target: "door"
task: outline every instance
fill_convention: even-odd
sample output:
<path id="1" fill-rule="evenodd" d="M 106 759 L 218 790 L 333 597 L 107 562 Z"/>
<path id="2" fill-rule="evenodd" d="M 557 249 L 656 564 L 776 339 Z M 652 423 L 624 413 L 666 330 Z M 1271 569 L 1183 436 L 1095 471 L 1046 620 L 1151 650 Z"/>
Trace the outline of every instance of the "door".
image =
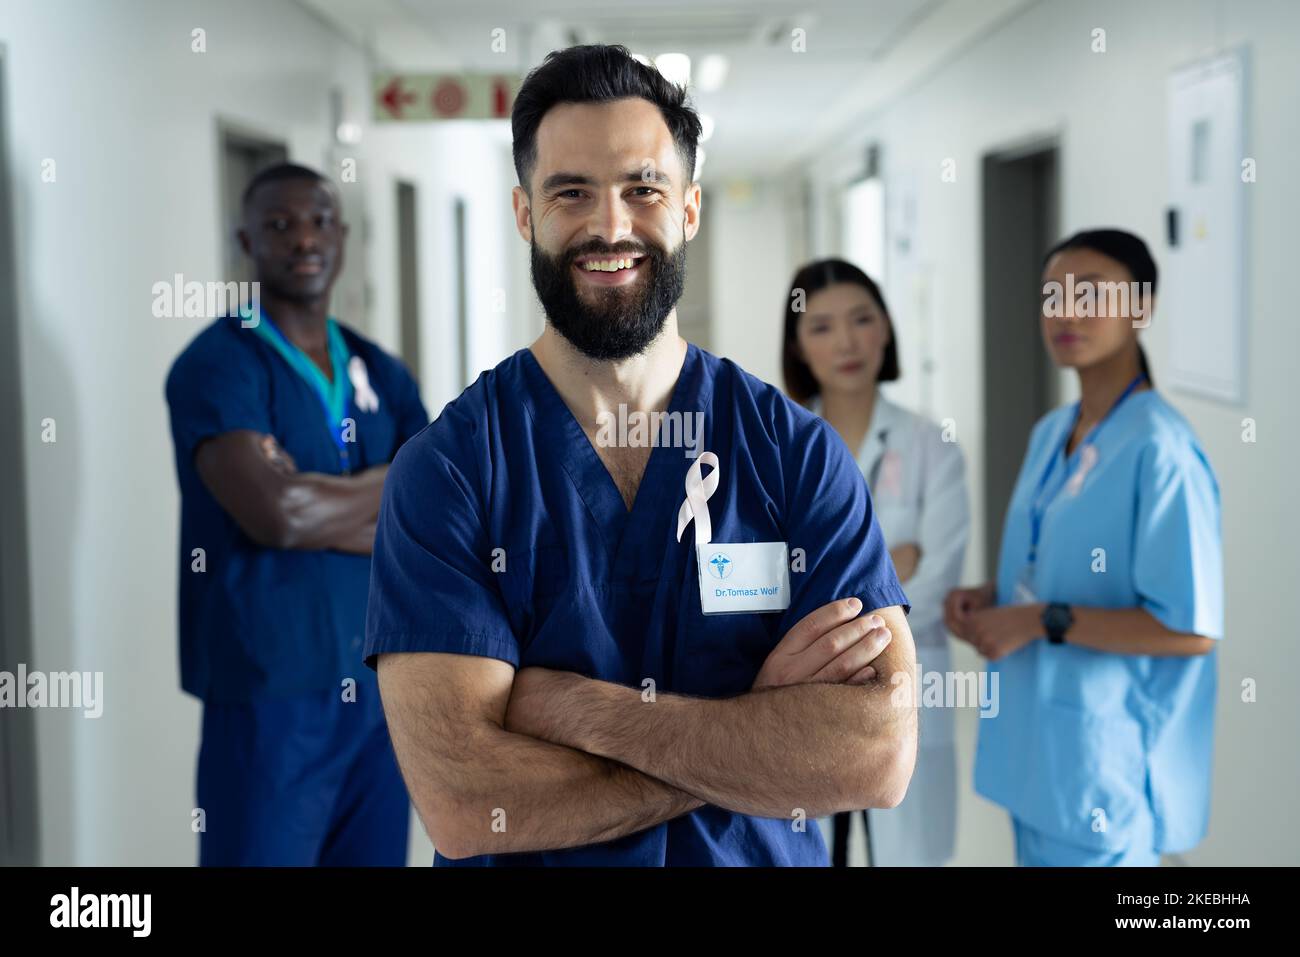
<path id="1" fill-rule="evenodd" d="M 1039 319 L 1041 308 L 1041 271 L 1044 254 L 1058 238 L 1057 148 L 1054 142 L 1037 146 L 987 155 L 983 162 L 983 225 L 984 458 L 985 560 L 990 580 L 996 573 L 1003 521 L 1034 423 L 1059 401 L 1056 372 L 1042 342 Z"/>
<path id="2" fill-rule="evenodd" d="M 8 152 L 5 106 L 10 100 L 6 86 L 6 50 L 0 46 L 0 448 L 7 450 L 5 467 L 0 470 L 0 670 L 15 675 L 19 662 L 30 663 L 32 649 L 29 560 L 25 484 L 24 432 L 32 426 L 23 413 L 16 293 L 16 275 L 10 180 L 5 162 Z M 0 866 L 36 865 L 38 827 L 34 711 L 29 708 L 6 708 L 0 715 Z"/>

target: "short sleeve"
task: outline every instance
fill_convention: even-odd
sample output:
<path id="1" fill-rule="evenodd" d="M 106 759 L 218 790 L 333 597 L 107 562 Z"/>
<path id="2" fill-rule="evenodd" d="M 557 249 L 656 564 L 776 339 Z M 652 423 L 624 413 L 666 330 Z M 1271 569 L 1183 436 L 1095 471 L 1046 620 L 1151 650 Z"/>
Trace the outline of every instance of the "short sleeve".
<path id="1" fill-rule="evenodd" d="M 397 434 L 399 447 L 429 424 L 428 414 L 420 396 L 418 384 L 405 366 L 399 362 L 399 368 L 401 403 L 397 418 Z"/>
<path id="2" fill-rule="evenodd" d="M 205 440 L 230 431 L 248 430 L 271 433 L 269 389 L 263 364 L 251 360 L 246 351 L 235 347 L 221 348 L 220 329 L 213 328 L 201 336 L 175 361 L 167 379 L 165 392 L 170 412 L 173 437 L 179 458 L 191 462 L 195 449 Z"/>
<path id="3" fill-rule="evenodd" d="M 372 559 L 364 657 L 373 669 L 379 654 L 395 652 L 436 652 L 494 657 L 518 667 L 520 655 L 491 565 L 491 550 L 481 521 L 483 513 L 475 487 L 457 463 L 435 444 L 439 433 L 429 429 L 401 447 L 388 472 L 382 498 Z"/>
<path id="4" fill-rule="evenodd" d="M 780 633 L 785 633 L 807 614 L 832 601 L 857 596 L 865 611 L 897 605 L 910 612 L 909 602 L 898 580 L 882 534 L 873 511 L 866 482 L 843 442 L 822 420 L 818 419 L 799 429 L 786 456 L 787 539 L 792 552 L 791 603 L 781 623 Z"/>
<path id="5" fill-rule="evenodd" d="M 1140 470 L 1134 544 L 1134 582 L 1141 606 L 1170 630 L 1218 639 L 1223 636 L 1223 579 L 1219 495 L 1213 471 L 1198 450 L 1172 448 L 1154 445 L 1143 457 Z"/>

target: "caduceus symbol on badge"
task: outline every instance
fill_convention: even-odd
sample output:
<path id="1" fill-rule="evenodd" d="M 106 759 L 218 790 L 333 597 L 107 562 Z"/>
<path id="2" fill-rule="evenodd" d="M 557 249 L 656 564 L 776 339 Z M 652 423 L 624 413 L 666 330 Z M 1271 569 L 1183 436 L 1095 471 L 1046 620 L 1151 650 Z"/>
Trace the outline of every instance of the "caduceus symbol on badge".
<path id="1" fill-rule="evenodd" d="M 720 579 L 724 579 L 730 574 L 732 566 L 732 560 L 726 555 L 720 552 L 713 555 L 709 560 L 710 569 L 715 576 Z"/>
<path id="2" fill-rule="evenodd" d="M 707 502 L 718 489 L 720 480 L 720 461 L 714 452 L 703 451 L 689 468 L 685 480 L 685 499 L 679 508 L 677 536 L 679 543 L 688 526 L 695 524 L 695 549 L 702 614 L 736 614 L 781 612 L 789 608 L 791 596 L 787 542 L 712 542 L 712 523 Z M 709 577 L 728 581 L 725 586 L 707 581 Z M 712 468 L 705 478 L 701 470 L 705 464 Z"/>

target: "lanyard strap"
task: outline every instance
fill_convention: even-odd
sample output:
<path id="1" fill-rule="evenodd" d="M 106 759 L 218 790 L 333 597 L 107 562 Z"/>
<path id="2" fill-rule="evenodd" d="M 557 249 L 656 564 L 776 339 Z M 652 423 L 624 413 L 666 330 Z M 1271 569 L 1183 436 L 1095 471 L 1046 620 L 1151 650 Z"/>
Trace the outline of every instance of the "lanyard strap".
<path id="1" fill-rule="evenodd" d="M 1031 534 L 1028 562 L 1032 565 L 1036 560 L 1037 549 L 1040 539 L 1043 519 L 1050 500 L 1043 502 L 1043 493 L 1055 469 L 1057 455 L 1055 451 L 1049 458 L 1047 466 L 1038 482 L 1030 508 Z M 1095 444 L 1096 438 L 1102 427 L 1120 406 L 1138 387 L 1147 377 L 1145 373 L 1139 373 L 1126 387 L 1107 412 L 1089 431 L 1080 442 L 1081 447 L 1086 444 Z M 1076 403 L 1075 415 L 1072 420 L 1070 430 L 1065 436 L 1059 448 L 1060 453 L 1064 459 L 1064 451 L 1081 409 L 1081 403 Z"/>
<path id="2" fill-rule="evenodd" d="M 351 385 L 348 368 L 349 353 L 337 323 L 331 316 L 326 320 L 328 348 L 331 362 L 332 380 L 327 380 L 318 366 L 305 352 L 289 341 L 263 311 L 258 323 L 252 327 L 256 334 L 273 347 L 312 389 L 320 400 L 332 438 L 341 451 L 344 447 L 342 429 L 351 395 Z"/>

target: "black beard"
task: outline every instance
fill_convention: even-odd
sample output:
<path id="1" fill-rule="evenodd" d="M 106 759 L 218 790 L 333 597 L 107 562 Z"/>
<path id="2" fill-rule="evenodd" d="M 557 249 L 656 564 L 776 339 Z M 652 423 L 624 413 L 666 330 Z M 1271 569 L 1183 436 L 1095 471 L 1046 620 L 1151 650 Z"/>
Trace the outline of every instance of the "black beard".
<path id="1" fill-rule="evenodd" d="M 594 287 L 599 303 L 591 306 L 579 294 L 571 268 L 577 257 L 608 252 L 612 257 L 632 251 L 597 242 L 566 251 L 558 260 L 540 250 L 534 238 L 531 247 L 531 271 L 533 284 L 549 321 L 560 335 L 587 357 L 601 361 L 621 360 L 643 353 L 658 336 L 684 289 L 686 244 L 684 240 L 671 255 L 652 243 L 635 252 L 647 255 L 641 268 L 650 270 L 640 287 Z"/>

